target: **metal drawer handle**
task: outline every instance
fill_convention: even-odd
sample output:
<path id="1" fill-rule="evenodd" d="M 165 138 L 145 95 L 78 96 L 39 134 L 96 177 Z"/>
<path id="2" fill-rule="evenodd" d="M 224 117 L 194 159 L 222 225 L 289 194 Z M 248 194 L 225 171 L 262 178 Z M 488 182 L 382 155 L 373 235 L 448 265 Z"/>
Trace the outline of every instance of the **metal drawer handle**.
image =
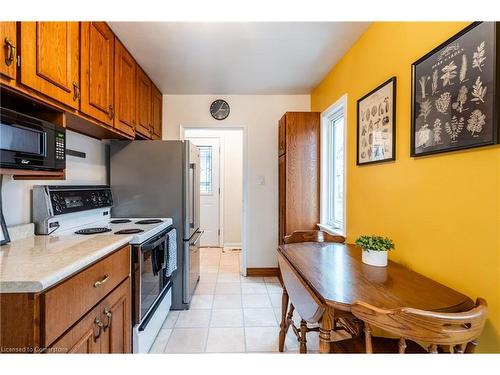
<path id="1" fill-rule="evenodd" d="M 94 283 L 94 287 L 96 288 L 107 282 L 109 279 L 109 275 L 105 275 L 102 280 L 97 281 Z"/>
<path id="2" fill-rule="evenodd" d="M 15 46 L 10 39 L 6 37 L 4 41 L 7 50 L 7 54 L 5 60 L 5 64 L 8 66 L 10 66 L 14 60 L 15 58 L 15 54 L 16 48 Z"/>
<path id="3" fill-rule="evenodd" d="M 101 334 L 101 329 L 103 328 L 103 324 L 98 317 L 96 317 L 94 323 L 97 328 L 97 332 L 96 334 L 94 330 L 94 341 L 97 341 Z"/>
<path id="4" fill-rule="evenodd" d="M 107 324 L 103 326 L 103 330 L 106 331 L 106 330 L 111 324 L 112 318 L 112 314 L 109 310 L 105 309 L 104 310 L 104 314 L 107 318 Z"/>
<path id="5" fill-rule="evenodd" d="M 109 111 L 108 113 L 109 119 L 113 119 L 114 117 L 114 110 L 113 105 L 109 105 Z"/>

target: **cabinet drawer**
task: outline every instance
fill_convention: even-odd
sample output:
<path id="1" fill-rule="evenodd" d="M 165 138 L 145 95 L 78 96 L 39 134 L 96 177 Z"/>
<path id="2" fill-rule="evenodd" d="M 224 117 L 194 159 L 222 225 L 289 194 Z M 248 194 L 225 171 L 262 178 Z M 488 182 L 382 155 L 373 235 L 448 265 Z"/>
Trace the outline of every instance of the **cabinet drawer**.
<path id="1" fill-rule="evenodd" d="M 130 246 L 126 246 L 110 255 L 51 289 L 43 295 L 43 302 L 42 307 L 45 332 L 42 341 L 46 347 L 51 343 L 95 305 L 126 278 L 130 275 Z"/>

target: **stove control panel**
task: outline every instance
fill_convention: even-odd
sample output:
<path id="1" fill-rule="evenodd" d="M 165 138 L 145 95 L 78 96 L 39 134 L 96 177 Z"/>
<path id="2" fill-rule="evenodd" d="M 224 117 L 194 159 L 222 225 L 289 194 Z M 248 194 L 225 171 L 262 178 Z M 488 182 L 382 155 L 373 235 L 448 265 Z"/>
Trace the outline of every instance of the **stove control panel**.
<path id="1" fill-rule="evenodd" d="M 109 187 L 96 187 L 91 189 L 64 188 L 54 189 L 49 189 L 48 193 L 53 211 L 54 215 L 57 215 L 94 209 L 107 207 L 111 207 L 113 205 L 113 201 L 111 191 Z"/>
<path id="2" fill-rule="evenodd" d="M 113 205 L 113 199 L 110 187 L 106 185 L 37 185 L 33 187 L 33 221 L 35 225 L 35 234 L 53 234 L 55 230 L 60 231 L 100 220 L 106 215 L 109 219 L 110 209 Z"/>
<path id="3" fill-rule="evenodd" d="M 47 218 L 59 215 L 112 207 L 113 203 L 113 199 L 110 187 L 103 185 L 81 186 L 57 186 L 43 185 L 41 186 L 34 186 L 33 191 L 33 215 L 39 220 L 46 220 Z"/>

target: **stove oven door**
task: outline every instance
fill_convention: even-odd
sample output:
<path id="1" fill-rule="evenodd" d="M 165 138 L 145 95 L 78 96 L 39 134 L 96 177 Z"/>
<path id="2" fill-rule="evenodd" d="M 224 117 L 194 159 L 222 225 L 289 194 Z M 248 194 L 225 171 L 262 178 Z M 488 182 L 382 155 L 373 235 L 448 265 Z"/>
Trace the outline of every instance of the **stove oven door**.
<path id="1" fill-rule="evenodd" d="M 154 307 L 162 296 L 167 286 L 165 275 L 166 261 L 166 257 L 168 246 L 168 237 L 166 231 L 138 246 L 134 250 L 133 268 L 134 272 L 134 300 L 133 304 L 134 316 L 134 321 L 136 324 L 143 323 L 147 316 L 154 314 Z"/>

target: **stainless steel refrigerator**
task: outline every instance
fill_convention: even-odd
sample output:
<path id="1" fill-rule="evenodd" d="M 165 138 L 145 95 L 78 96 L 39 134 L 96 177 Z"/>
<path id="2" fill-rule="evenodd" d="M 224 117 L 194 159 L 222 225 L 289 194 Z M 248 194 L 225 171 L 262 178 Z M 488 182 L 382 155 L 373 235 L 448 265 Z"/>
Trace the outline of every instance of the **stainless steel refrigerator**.
<path id="1" fill-rule="evenodd" d="M 110 141 L 110 182 L 114 201 L 112 217 L 171 217 L 178 234 L 177 239 L 177 271 L 172 277 L 172 309 L 187 309 L 199 279 L 200 269 L 200 261 L 199 240 L 203 233 L 200 229 L 200 174 L 199 151 L 190 141 Z"/>

